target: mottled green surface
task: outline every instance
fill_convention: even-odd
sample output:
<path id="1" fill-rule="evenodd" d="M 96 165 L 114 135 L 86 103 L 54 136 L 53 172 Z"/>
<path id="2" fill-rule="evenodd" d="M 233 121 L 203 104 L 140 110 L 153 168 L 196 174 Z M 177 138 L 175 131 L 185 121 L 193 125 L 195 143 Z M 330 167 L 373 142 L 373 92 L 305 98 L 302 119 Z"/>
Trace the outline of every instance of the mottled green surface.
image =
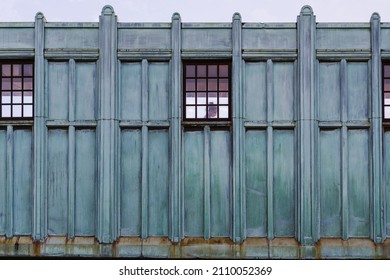
<path id="1" fill-rule="evenodd" d="M 273 149 L 274 165 L 273 186 L 274 190 L 273 194 L 274 212 L 274 226 L 275 236 L 279 237 L 294 236 L 295 230 L 295 207 L 296 199 L 295 201 L 296 191 L 295 185 L 294 150 L 294 132 L 287 130 L 276 130 L 274 133 L 274 144 Z"/>
<path id="2" fill-rule="evenodd" d="M 246 132 L 245 154 L 246 158 L 245 164 L 246 164 L 246 213 L 246 233 L 248 237 L 262 237 L 267 236 L 267 160 L 266 162 L 267 154 L 267 144 L 266 131 L 262 130 L 250 130 Z"/>
<path id="3" fill-rule="evenodd" d="M 168 81 L 169 73 L 169 67 L 168 63 L 163 63 L 155 62 L 149 64 L 148 80 L 149 100 L 149 120 L 168 120 L 169 89 L 169 79 Z"/>
<path id="4" fill-rule="evenodd" d="M 277 50 L 296 49 L 297 44 L 296 39 L 296 31 L 294 28 L 272 29 L 274 28 L 260 28 L 256 29 L 248 28 L 244 25 L 243 34 L 243 49 L 254 49 Z"/>
<path id="5" fill-rule="evenodd" d="M 2 38 L 0 41 L 0 48 L 3 49 L 21 48 L 22 49 L 33 48 L 34 46 L 34 29 L 32 28 L 0 28 L 0 38 Z"/>
<path id="6" fill-rule="evenodd" d="M 321 62 L 319 65 L 319 91 L 318 95 L 319 101 L 319 116 L 320 120 L 332 121 L 341 120 L 341 110 L 340 112 L 341 104 L 340 77 L 340 62 Z"/>
<path id="7" fill-rule="evenodd" d="M 348 157 L 348 164 L 349 168 L 348 173 L 348 182 L 349 226 L 349 237 L 369 237 L 370 233 L 370 194 L 369 171 L 369 157 L 368 150 L 369 146 L 368 137 L 368 130 L 350 130 L 348 137 L 349 142 Z"/>
<path id="8" fill-rule="evenodd" d="M 62 26 L 51 27 L 46 29 L 45 44 L 46 47 L 56 49 L 60 48 L 75 49 L 79 48 L 92 49 L 98 47 L 98 28 L 84 28 L 83 24 L 79 24 L 78 28 L 70 28 L 65 26 L 61 27 Z"/>
<path id="9" fill-rule="evenodd" d="M 357 29 L 353 28 L 337 29 L 318 29 L 316 41 L 318 49 L 340 49 L 338 50 L 347 49 L 362 49 L 366 50 L 370 48 L 370 33 L 369 26 L 366 28 L 361 28 Z"/>
<path id="10" fill-rule="evenodd" d="M 368 83 L 369 82 L 368 67 L 368 63 L 360 62 L 348 62 L 347 65 L 347 74 L 348 100 L 348 120 L 368 120 L 369 106 Z"/>
<path id="11" fill-rule="evenodd" d="M 273 73 L 273 119 L 277 121 L 290 121 L 294 120 L 294 94 L 295 90 L 294 88 L 295 84 L 294 79 L 296 77 L 294 63 L 292 62 L 275 62 L 273 68 L 274 66 Z"/>
<path id="12" fill-rule="evenodd" d="M 266 63 L 262 62 L 251 62 L 249 63 L 245 63 L 245 96 L 246 118 L 248 120 L 252 120 L 257 121 L 262 120 L 266 120 L 267 112 L 266 70 Z"/>
<path id="13" fill-rule="evenodd" d="M 67 130 L 55 129 L 49 131 L 48 136 L 48 235 L 67 235 L 68 200 L 68 156 L 69 152 L 68 147 L 68 135 Z"/>
<path id="14" fill-rule="evenodd" d="M 232 45 L 231 40 L 232 36 L 230 28 L 209 28 L 205 29 L 199 28 L 184 28 L 182 31 L 182 46 L 183 50 L 223 50 L 230 51 Z"/>
<path id="15" fill-rule="evenodd" d="M 95 149 L 96 145 L 95 134 L 94 130 L 85 129 L 81 130 L 76 130 L 76 175 L 75 198 L 75 235 L 80 236 L 94 236 L 96 231 L 97 199 L 97 189 L 96 185 L 97 181 L 96 173 L 96 154 Z"/>
<path id="16" fill-rule="evenodd" d="M 96 102 L 97 98 L 96 85 L 96 63 L 94 62 L 82 63 L 84 62 L 77 62 L 75 69 L 75 120 L 96 120 Z"/>
<path id="17" fill-rule="evenodd" d="M 6 195 L 7 169 L 6 170 L 7 162 L 7 143 L 6 139 L 7 131 L 3 127 L 1 128 L 0 129 L 0 235 L 4 235 L 6 231 L 6 215 L 7 211 L 6 204 Z"/>
<path id="18" fill-rule="evenodd" d="M 121 179 L 120 202 L 120 227 L 122 236 L 139 236 L 141 233 L 141 197 L 142 177 L 141 166 L 142 161 L 141 156 L 142 147 L 141 132 L 139 129 L 127 129 L 121 131 Z"/>
<path id="19" fill-rule="evenodd" d="M 327 237 L 342 239 L 361 237 L 379 244 L 390 234 L 390 202 L 388 132 L 382 137 L 382 122 L 380 61 L 389 57 L 389 24 L 381 24 L 378 16 L 374 14 L 369 23 L 317 24 L 311 7 L 303 7 L 296 23 L 242 23 L 239 15 L 235 13 L 232 23 L 181 23 L 180 16 L 175 13 L 171 23 L 118 23 L 113 8 L 106 6 L 98 23 L 46 23 L 39 13 L 34 23 L 15 23 L 0 25 L 0 56 L 5 57 L 35 57 L 35 91 L 34 122 L 12 123 L 2 121 L 0 129 L 0 235 L 31 235 L 38 240 L 45 240 L 46 236 L 91 236 L 104 243 L 112 243 L 120 237 L 162 237 L 178 243 L 184 237 L 220 237 L 230 238 L 237 244 L 249 237 L 291 237 L 298 244 L 274 244 L 265 252 L 266 242 L 249 245 L 251 254 L 257 257 L 314 257 L 317 243 Z M 182 123 L 182 61 L 225 58 L 232 63 L 231 122 L 222 125 Z M 372 246 L 354 247 L 346 243 L 334 245 L 331 241 L 326 247 L 318 247 L 324 257 L 374 256 Z M 145 243 L 144 255 L 156 257 L 168 256 L 172 245 L 167 242 L 160 246 Z M 81 245 L 71 251 L 93 255 L 110 249 Z M 208 247 L 196 246 L 182 251 L 185 256 L 203 256 Z M 230 247 L 225 244 L 212 248 L 214 256 L 232 256 Z M 45 248 L 46 252 L 65 252 L 62 247 Z M 260 248 L 258 255 L 253 248 Z"/>
<path id="20" fill-rule="evenodd" d="M 141 114 L 142 116 L 141 107 L 142 109 L 141 101 L 142 103 L 141 92 L 142 92 L 141 87 L 142 82 L 141 77 L 142 72 L 141 69 L 141 63 L 137 62 L 132 63 L 122 63 L 120 72 L 121 80 L 120 85 L 121 101 L 120 105 L 121 109 L 121 118 L 124 120 L 141 120 Z"/>
<path id="21" fill-rule="evenodd" d="M 134 28 L 127 29 L 120 29 L 118 32 L 119 36 L 118 41 L 118 49 L 129 49 L 138 51 L 144 49 L 170 49 L 171 45 L 170 38 L 170 30 L 167 28 L 144 28 L 140 29 Z"/>
<path id="22" fill-rule="evenodd" d="M 30 235 L 32 232 L 32 200 L 33 196 L 32 181 L 32 134 L 31 129 L 14 130 L 14 149 L 13 160 L 14 158 L 13 166 L 14 170 L 13 187 L 13 217 L 14 235 Z"/>
<path id="23" fill-rule="evenodd" d="M 168 236 L 168 218 L 169 196 L 169 176 L 168 141 L 168 132 L 165 130 L 151 130 L 148 137 L 149 141 L 148 178 L 148 230 L 149 236 Z"/>
<path id="24" fill-rule="evenodd" d="M 205 190 L 204 181 L 204 135 L 203 131 L 186 131 L 184 134 L 184 236 L 204 236 L 204 211 L 205 207 L 204 194 Z"/>
<path id="25" fill-rule="evenodd" d="M 68 92 L 69 88 L 69 68 L 68 63 L 64 62 L 49 62 L 47 71 L 48 81 L 48 91 L 47 93 L 49 106 L 48 110 L 49 114 L 48 113 L 49 118 L 57 120 L 62 119 L 68 119 L 68 104 L 69 96 Z"/>
<path id="26" fill-rule="evenodd" d="M 340 150 L 341 140 L 340 129 L 333 129 L 331 130 L 324 130 L 320 132 L 319 163 L 319 172 L 320 206 L 319 204 L 320 212 L 320 237 L 340 237 L 342 233 L 342 225 L 341 221 L 342 217 L 341 212 L 342 201 L 341 174 L 341 157 Z"/>
<path id="27" fill-rule="evenodd" d="M 231 135 L 229 131 L 211 131 L 210 136 L 210 202 L 211 206 L 210 211 L 210 221 L 211 225 L 210 228 L 211 236 L 214 237 L 229 236 L 230 232 L 232 219 L 231 212 L 232 211 L 231 204 L 231 155 L 230 151 L 231 143 Z"/>

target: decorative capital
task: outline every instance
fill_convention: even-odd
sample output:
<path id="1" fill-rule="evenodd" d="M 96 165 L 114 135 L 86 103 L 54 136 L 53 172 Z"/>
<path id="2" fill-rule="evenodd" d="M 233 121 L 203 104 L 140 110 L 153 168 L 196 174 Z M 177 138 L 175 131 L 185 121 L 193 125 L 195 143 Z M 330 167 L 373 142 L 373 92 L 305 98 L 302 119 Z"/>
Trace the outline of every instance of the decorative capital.
<path id="1" fill-rule="evenodd" d="M 112 6 L 110 5 L 105 5 L 102 10 L 102 15 L 112 15 L 114 14 L 114 10 Z"/>
<path id="2" fill-rule="evenodd" d="M 45 19 L 44 14 L 41 12 L 37 12 L 35 16 L 36 21 L 37 20 L 40 20 Z"/>
<path id="3" fill-rule="evenodd" d="M 178 12 L 174 12 L 176 13 L 173 13 L 172 17 L 172 21 L 175 20 L 179 20 L 180 22 L 181 18 L 181 17 L 179 13 Z"/>
<path id="4" fill-rule="evenodd" d="M 306 5 L 302 7 L 301 10 L 301 15 L 313 15 L 313 10 L 311 6 L 310 5 Z"/>
<path id="5" fill-rule="evenodd" d="M 378 20 L 376 21 L 380 21 L 380 17 L 379 13 L 375 12 L 374 12 L 371 17 L 371 21 Z"/>
<path id="6" fill-rule="evenodd" d="M 236 12 L 233 14 L 233 15 L 232 19 L 235 20 L 241 20 L 241 16 L 240 13 Z"/>

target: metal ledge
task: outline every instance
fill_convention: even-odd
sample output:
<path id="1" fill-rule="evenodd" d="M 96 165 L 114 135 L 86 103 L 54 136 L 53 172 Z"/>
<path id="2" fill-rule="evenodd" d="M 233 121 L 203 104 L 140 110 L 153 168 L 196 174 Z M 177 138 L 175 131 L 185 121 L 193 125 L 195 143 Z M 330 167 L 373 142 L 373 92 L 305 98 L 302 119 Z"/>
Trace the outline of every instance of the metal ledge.
<path id="1" fill-rule="evenodd" d="M 0 120 L 0 127 L 5 127 L 9 125 L 13 126 L 14 127 L 32 127 L 34 125 L 34 121 L 32 120 Z"/>
<path id="2" fill-rule="evenodd" d="M 131 120 L 125 121 L 127 120 L 123 120 L 119 122 L 119 127 L 124 128 L 139 128 L 143 126 L 146 126 L 150 128 L 169 128 L 170 124 L 170 122 L 168 121 L 148 121 L 144 122 L 140 120 L 136 121 Z"/>
<path id="3" fill-rule="evenodd" d="M 316 55 L 317 59 L 332 60 L 340 60 L 344 58 L 348 59 L 349 60 L 361 60 L 368 61 L 371 57 L 371 50 L 357 49 L 353 50 L 345 49 L 334 50 L 326 49 L 317 49 L 316 51 Z"/>
<path id="4" fill-rule="evenodd" d="M 97 60 L 99 57 L 99 50 L 97 49 L 45 49 L 44 52 L 44 57 L 48 59 L 70 59 L 68 58 L 82 59 Z"/>
<path id="5" fill-rule="evenodd" d="M 161 60 L 168 61 L 171 57 L 173 52 L 169 49 L 155 49 L 157 50 L 147 49 L 144 50 L 140 49 L 118 49 L 117 55 L 119 60 L 120 59 L 124 60 L 129 59 L 139 59 L 137 60 L 144 59 L 148 59 Z"/>
<path id="6" fill-rule="evenodd" d="M 30 58 L 28 59 L 34 58 L 35 53 L 34 49 L 20 49 L 14 48 L 16 49 L 5 48 L 7 49 L 0 49 L 0 58 L 7 58 L 5 59 L 14 58 L 21 59 L 26 58 Z"/>
<path id="7" fill-rule="evenodd" d="M 298 51 L 295 49 L 266 50 L 248 49 L 244 49 L 242 55 L 242 56 L 245 60 L 254 59 L 259 59 L 263 58 L 265 59 L 272 58 L 275 60 L 294 61 L 298 56 Z"/>
<path id="8" fill-rule="evenodd" d="M 246 121 L 245 120 L 244 125 L 246 128 L 254 128 L 252 129 L 258 128 L 263 129 L 268 127 L 272 127 L 275 129 L 281 128 L 292 129 L 296 127 L 296 122 L 294 121 L 274 121 L 270 122 L 264 121 Z"/>
<path id="9" fill-rule="evenodd" d="M 232 50 L 195 50 L 185 49 L 183 50 L 182 51 L 182 56 L 180 56 L 184 59 L 192 59 L 190 58 L 199 59 L 207 59 L 230 58 L 232 57 Z"/>
<path id="10" fill-rule="evenodd" d="M 48 120 L 47 119 L 46 124 L 48 128 L 57 127 L 67 127 L 72 126 L 84 128 L 84 127 L 88 128 L 89 127 L 95 128 L 97 126 L 97 122 L 94 120 L 89 121 L 87 120 L 74 121 L 60 120 Z"/>

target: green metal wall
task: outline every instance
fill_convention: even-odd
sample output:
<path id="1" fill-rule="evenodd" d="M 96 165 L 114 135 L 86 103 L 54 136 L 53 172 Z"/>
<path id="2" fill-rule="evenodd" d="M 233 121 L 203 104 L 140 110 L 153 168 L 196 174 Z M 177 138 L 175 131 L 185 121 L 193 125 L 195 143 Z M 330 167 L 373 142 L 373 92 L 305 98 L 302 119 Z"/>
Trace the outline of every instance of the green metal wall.
<path id="1" fill-rule="evenodd" d="M 70 239 L 82 236 L 95 236 L 100 243 L 111 243 L 121 237 L 167 237 L 174 243 L 188 237 L 199 237 L 204 239 L 228 237 L 237 244 L 248 238 L 293 238 L 305 246 L 312 246 L 322 238 L 365 238 L 381 244 L 390 234 L 389 171 L 390 161 L 390 134 L 382 128 L 381 61 L 390 58 L 390 23 L 380 23 L 379 15 L 373 14 L 370 23 L 317 23 L 310 7 L 303 7 L 296 23 L 242 23 L 240 15 L 235 14 L 231 23 L 182 23 L 179 15 L 174 13 L 171 23 L 118 23 L 112 7 L 105 6 L 98 23 L 49 23 L 39 12 L 34 23 L 0 24 L 0 58 L 29 58 L 35 60 L 35 102 L 33 122 L 0 121 L 0 234 L 8 237 L 27 235 L 42 241 L 48 236 L 65 236 Z M 230 123 L 185 124 L 182 119 L 182 61 L 211 58 L 232 61 L 232 119 Z"/>

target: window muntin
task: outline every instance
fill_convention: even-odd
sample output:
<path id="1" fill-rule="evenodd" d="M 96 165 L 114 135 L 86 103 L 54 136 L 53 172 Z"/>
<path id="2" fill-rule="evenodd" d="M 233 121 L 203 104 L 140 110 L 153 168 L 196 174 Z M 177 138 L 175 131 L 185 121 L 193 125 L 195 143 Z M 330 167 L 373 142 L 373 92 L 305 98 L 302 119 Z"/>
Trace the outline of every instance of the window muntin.
<path id="1" fill-rule="evenodd" d="M 33 103 L 34 77 L 33 75 L 34 71 L 32 62 L 8 61 L 1 61 L 0 66 L 0 119 L 31 119 L 33 116 Z"/>
<path id="2" fill-rule="evenodd" d="M 188 62 L 184 64 L 184 111 L 183 120 L 209 121 L 230 120 L 230 86 L 230 63 L 225 61 L 209 61 L 207 62 Z"/>

